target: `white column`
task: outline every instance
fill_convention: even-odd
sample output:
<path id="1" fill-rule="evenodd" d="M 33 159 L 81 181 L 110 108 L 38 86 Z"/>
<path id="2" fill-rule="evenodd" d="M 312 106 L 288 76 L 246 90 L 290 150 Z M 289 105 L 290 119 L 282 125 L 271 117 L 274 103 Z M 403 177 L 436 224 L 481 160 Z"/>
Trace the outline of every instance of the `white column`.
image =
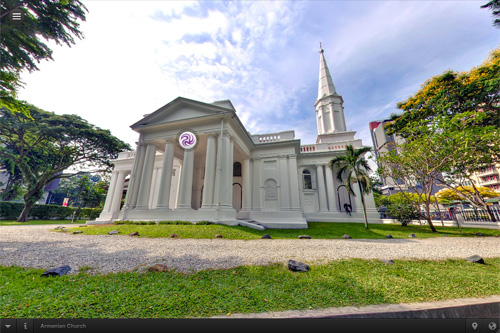
<path id="1" fill-rule="evenodd" d="M 123 171 L 119 171 L 116 182 L 115 187 L 113 199 L 111 207 L 111 212 L 115 213 L 120 211 L 121 199 L 122 199 L 124 182 L 127 172 L 128 171 L 121 170 Z"/>
<path id="2" fill-rule="evenodd" d="M 113 197 L 115 192 L 115 187 L 118 176 L 119 173 L 117 171 L 113 171 L 111 179 L 106 198 L 105 204 L 102 212 L 106 212 L 110 211 L 111 205 L 113 201 Z"/>
<path id="3" fill-rule="evenodd" d="M 243 168 L 242 172 L 243 180 L 243 190 L 242 207 L 241 211 L 250 211 L 251 209 L 252 199 L 251 195 L 252 195 L 251 187 L 252 188 L 251 178 L 250 171 L 250 160 L 251 159 L 247 158 L 243 161 Z"/>
<path id="4" fill-rule="evenodd" d="M 145 152 L 146 150 L 144 145 L 139 144 L 137 148 L 130 180 L 125 203 L 125 207 L 131 209 L 135 208 L 137 201 L 137 197 L 140 184 L 140 179 L 141 179 L 144 162 Z"/>
<path id="5" fill-rule="evenodd" d="M 323 173 L 323 165 L 317 165 L 316 169 L 317 177 L 317 187 L 319 198 L 320 211 L 322 212 L 324 211 L 328 211 L 326 194 L 325 183 Z"/>
<path id="6" fill-rule="evenodd" d="M 220 140 L 221 145 L 224 149 L 218 149 L 217 153 L 218 157 L 217 159 L 220 165 L 217 168 L 217 172 L 219 173 L 218 184 L 218 203 L 221 208 L 232 208 L 232 186 L 233 174 L 232 153 L 231 151 L 233 146 L 229 137 L 223 136 Z"/>
<path id="7" fill-rule="evenodd" d="M 207 147 L 206 156 L 205 171 L 203 193 L 202 208 L 211 208 L 214 203 L 215 171 L 216 173 L 216 139 L 214 135 L 209 135 L 207 141 Z"/>
<path id="8" fill-rule="evenodd" d="M 255 211 L 261 211 L 261 177 L 261 161 L 258 159 L 254 159 L 253 162 L 253 182 L 252 186 L 253 188 L 252 209 Z"/>
<path id="9" fill-rule="evenodd" d="M 218 140 L 216 156 L 216 165 L 215 182 L 214 191 L 213 206 L 220 206 L 221 202 L 221 193 L 225 179 L 222 175 L 223 167 L 223 157 L 225 149 L 224 140 L 224 136 L 219 136 Z"/>
<path id="10" fill-rule="evenodd" d="M 290 194 L 291 210 L 296 211 L 301 211 L 300 202 L 300 198 L 299 196 L 300 192 L 298 178 L 299 177 L 297 167 L 297 161 L 296 156 L 289 156 L 289 164 Z"/>
<path id="11" fill-rule="evenodd" d="M 178 203 L 177 208 L 184 210 L 192 210 L 192 189 L 193 183 L 194 161 L 194 149 L 184 150 L 184 158 L 182 168 L 181 178 L 180 182 Z"/>
<path id="12" fill-rule="evenodd" d="M 328 195 L 328 201 L 329 211 L 338 211 L 335 198 L 334 182 L 333 177 L 333 172 L 327 164 L 325 168 L 327 195 Z"/>
<path id="13" fill-rule="evenodd" d="M 137 208 L 142 209 L 148 209 L 149 199 L 153 173 L 154 167 L 156 148 L 154 144 L 148 144 L 147 147 L 144 160 L 144 165 L 142 169 L 142 173 L 140 183 L 137 200 Z"/>
<path id="14" fill-rule="evenodd" d="M 280 191 L 281 207 L 278 209 L 287 211 L 290 210 L 290 192 L 289 181 L 288 166 L 288 162 L 286 157 L 282 157 L 279 159 L 280 181 Z"/>
<path id="15" fill-rule="evenodd" d="M 170 209 L 169 205 L 171 184 L 173 166 L 174 154 L 174 143 L 168 140 L 165 145 L 165 149 L 160 180 L 160 186 L 158 195 L 157 208 L 165 208 Z"/>

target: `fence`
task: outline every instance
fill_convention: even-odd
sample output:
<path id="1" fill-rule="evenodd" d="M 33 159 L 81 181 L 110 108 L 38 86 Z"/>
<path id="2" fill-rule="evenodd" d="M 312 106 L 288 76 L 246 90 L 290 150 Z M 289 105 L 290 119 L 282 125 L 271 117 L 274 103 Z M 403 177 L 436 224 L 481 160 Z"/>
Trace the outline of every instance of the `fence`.
<path id="1" fill-rule="evenodd" d="M 500 222 L 500 207 L 496 206 L 489 206 L 489 209 L 469 208 L 463 209 L 460 207 L 451 208 L 450 211 L 453 217 L 453 220 L 457 221 L 461 223 L 466 222 L 464 223 L 471 222 L 495 222 L 493 221 Z M 490 216 L 491 215 L 496 220 L 493 220 Z"/>
<path id="2" fill-rule="evenodd" d="M 487 210 L 482 208 L 463 208 L 458 206 L 451 208 L 447 209 L 438 211 L 431 211 L 430 213 L 432 221 L 437 221 L 441 220 L 446 221 L 453 221 L 461 223 L 477 223 L 500 222 L 500 206 L 489 206 L 489 215 Z M 381 215 L 381 218 L 393 218 L 389 213 L 385 207 L 379 211 Z M 421 211 L 422 216 L 426 216 L 428 214 L 424 211 Z M 490 218 L 490 215 L 494 217 L 494 220 Z"/>

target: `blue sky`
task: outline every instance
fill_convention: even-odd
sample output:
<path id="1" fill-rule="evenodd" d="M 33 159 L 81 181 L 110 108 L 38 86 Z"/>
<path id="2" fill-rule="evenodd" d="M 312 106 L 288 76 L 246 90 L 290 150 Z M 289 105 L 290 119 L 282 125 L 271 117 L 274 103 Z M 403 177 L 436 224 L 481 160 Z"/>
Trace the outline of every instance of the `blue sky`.
<path id="1" fill-rule="evenodd" d="M 480 7 L 485 1 L 281 1 L 277 2 L 259 1 L 231 2 L 209 1 L 198 2 L 152 1 L 83 1 L 89 10 L 87 21 L 80 25 L 85 37 L 70 48 L 52 44 L 54 61 L 45 61 L 39 64 L 40 71 L 21 75 L 26 85 L 19 97 L 50 112 L 77 114 L 97 126 L 111 130 L 112 134 L 134 146 L 138 136 L 129 126 L 179 96 L 207 102 L 230 98 L 246 128 L 253 134 L 266 133 L 293 129 L 303 144 L 314 143 L 317 133 L 314 104 L 317 95 L 319 63 L 319 41 L 323 45 L 326 59 L 338 93 L 343 96 L 347 128 L 354 130 L 365 145 L 371 145 L 368 122 L 384 118 L 396 111 L 395 105 L 417 91 L 425 80 L 446 70 L 465 71 L 484 62 L 490 51 L 500 45 L 500 30 L 493 27 L 491 13 Z"/>

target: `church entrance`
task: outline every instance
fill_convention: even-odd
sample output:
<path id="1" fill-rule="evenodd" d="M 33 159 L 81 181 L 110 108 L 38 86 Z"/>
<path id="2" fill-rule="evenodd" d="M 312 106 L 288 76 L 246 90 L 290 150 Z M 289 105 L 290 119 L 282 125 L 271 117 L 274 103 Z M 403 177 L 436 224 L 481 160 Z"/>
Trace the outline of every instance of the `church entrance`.
<path id="1" fill-rule="evenodd" d="M 233 183 L 233 208 L 238 212 L 241 210 L 242 206 L 242 185 L 239 183 Z"/>
<path id="2" fill-rule="evenodd" d="M 348 213 L 352 212 L 352 206 L 350 194 L 348 192 L 345 185 L 341 185 L 337 187 L 338 202 L 339 206 L 338 208 L 340 212 L 344 212 Z"/>

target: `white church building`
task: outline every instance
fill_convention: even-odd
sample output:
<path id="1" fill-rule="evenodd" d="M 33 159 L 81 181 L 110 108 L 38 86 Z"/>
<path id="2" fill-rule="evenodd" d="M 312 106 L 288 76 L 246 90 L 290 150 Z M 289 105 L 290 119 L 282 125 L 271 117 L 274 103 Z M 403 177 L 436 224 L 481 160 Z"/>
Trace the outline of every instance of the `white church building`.
<path id="1" fill-rule="evenodd" d="M 296 139 L 293 130 L 275 133 L 252 135 L 245 128 L 230 100 L 207 103 L 179 97 L 132 125 L 132 129 L 140 134 L 136 151 L 121 153 L 116 160 L 104 208 L 99 218 L 88 224 L 103 224 L 119 220 L 142 221 L 166 221 L 171 220 L 196 221 L 209 221 L 223 224 L 273 228 L 307 228 L 307 222 L 364 222 L 360 194 L 354 186 L 355 196 L 347 193 L 345 185 L 336 179 L 336 171 L 328 168 L 328 162 L 334 157 L 345 153 L 346 144 L 358 148 L 362 146 L 361 139 L 355 139 L 355 132 L 346 130 L 342 97 L 336 91 L 321 48 L 318 96 L 315 105 L 318 134 L 315 144 L 301 145 L 300 139 Z M 371 194 L 365 197 L 367 215 L 370 223 L 381 223 Z M 129 177 L 124 206 L 120 207 L 126 178 Z"/>

